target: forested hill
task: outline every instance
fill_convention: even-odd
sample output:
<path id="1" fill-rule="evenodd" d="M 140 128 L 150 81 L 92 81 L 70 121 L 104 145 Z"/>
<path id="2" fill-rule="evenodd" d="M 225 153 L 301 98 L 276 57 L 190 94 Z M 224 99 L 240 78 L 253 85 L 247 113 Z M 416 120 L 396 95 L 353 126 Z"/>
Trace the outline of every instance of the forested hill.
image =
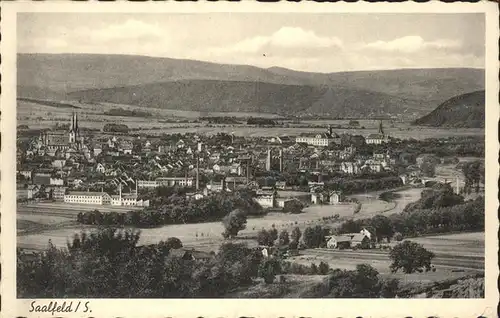
<path id="1" fill-rule="evenodd" d="M 389 116 L 404 112 L 422 111 L 422 103 L 412 100 L 406 100 L 386 94 L 367 90 L 343 88 L 334 88 L 325 86 L 272 84 L 274 83 L 209 80 L 186 80 L 180 81 L 149 84 L 102 89 L 93 89 L 74 92 L 67 94 L 72 99 L 90 102 L 106 102 L 167 109 L 177 109 L 190 111 L 217 112 L 245 112 L 274 113 L 282 115 L 322 115 L 336 117 L 360 117 Z"/>
<path id="2" fill-rule="evenodd" d="M 368 118 L 376 116 L 402 115 L 413 120 L 431 111 L 441 103 L 457 94 L 484 89 L 484 70 L 467 68 L 441 69 L 416 69 L 382 70 L 324 73 L 302 72 L 276 67 L 266 69 L 247 65 L 232 65 L 190 60 L 126 55 L 78 54 L 18 54 L 17 64 L 18 96 L 37 99 L 61 100 L 79 98 L 83 101 L 119 101 L 124 104 L 185 110 L 267 112 L 293 115 L 312 114 L 342 117 L 346 116 Z M 131 92 L 141 97 L 130 96 Z"/>
<path id="3" fill-rule="evenodd" d="M 441 104 L 434 110 L 428 114 L 416 120 L 413 124 L 437 127 L 470 128 L 484 128 L 485 116 L 485 91 L 481 90 L 457 96 L 450 99 Z"/>

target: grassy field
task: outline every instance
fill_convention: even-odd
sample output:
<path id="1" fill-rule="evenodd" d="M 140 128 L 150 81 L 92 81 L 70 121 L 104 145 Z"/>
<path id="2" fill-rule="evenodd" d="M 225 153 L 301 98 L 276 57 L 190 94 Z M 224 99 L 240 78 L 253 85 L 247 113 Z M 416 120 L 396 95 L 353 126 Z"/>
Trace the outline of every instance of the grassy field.
<path id="1" fill-rule="evenodd" d="M 462 233 L 446 235 L 441 235 L 421 237 L 408 239 L 408 240 L 416 242 L 423 245 L 424 247 L 437 253 L 446 254 L 455 254 L 475 256 L 481 255 L 484 256 L 485 242 L 484 232 L 476 232 L 472 233 Z"/>
<path id="2" fill-rule="evenodd" d="M 17 216 L 18 221 L 19 220 L 33 222 L 40 224 L 56 224 L 68 221 L 69 220 L 74 220 L 74 218 L 65 217 L 61 216 L 52 216 L 40 214 L 23 214 L 19 213 Z"/>
<path id="3" fill-rule="evenodd" d="M 141 229 L 141 235 L 140 244 L 151 244 L 156 243 L 169 237 L 178 237 L 186 246 L 190 246 L 206 250 L 217 250 L 222 240 L 223 227 L 221 222 L 210 222 L 206 223 L 170 225 L 157 228 L 145 229 Z M 352 215 L 353 205 L 340 205 L 336 206 L 327 206 L 316 208 L 307 208 L 304 213 L 296 214 L 270 213 L 261 218 L 249 218 L 246 229 L 240 232 L 238 236 L 244 238 L 254 238 L 260 229 L 270 229 L 273 223 L 278 230 L 286 229 L 289 230 L 296 226 L 303 228 L 321 221 L 322 217 L 331 216 L 336 214 L 345 215 Z M 82 230 L 88 230 L 89 227 L 80 226 L 75 228 L 64 228 L 42 233 L 18 237 L 18 246 L 37 248 L 44 248 L 49 239 L 57 246 L 65 246 L 66 240 Z M 60 213 L 61 215 L 76 214 L 82 210 L 78 208 L 73 210 L 68 209 Z M 245 241 L 251 244 L 256 244 L 255 240 L 246 239 Z"/>
<path id="4" fill-rule="evenodd" d="M 56 202 L 52 203 L 38 203 L 22 204 L 18 204 L 17 209 L 18 214 L 41 214 L 58 216 L 69 217 L 75 217 L 80 212 L 92 211 L 97 209 L 101 212 L 126 212 L 132 210 L 137 210 L 142 209 L 141 207 L 127 206 L 110 206 L 79 204 L 69 204 L 63 203 Z"/>
<path id="5" fill-rule="evenodd" d="M 312 205 L 304 209 L 304 213 L 296 214 L 270 213 L 261 218 L 249 218 L 246 229 L 240 232 L 238 236 L 251 245 L 257 244 L 254 239 L 258 231 L 262 229 L 269 229 L 274 225 L 280 231 L 284 229 L 290 230 L 297 226 L 303 230 L 308 226 L 324 223 L 322 218 L 333 216 L 338 213 L 340 217 L 353 217 L 354 207 L 353 203 L 344 205 Z M 178 237 L 187 246 L 193 247 L 204 250 L 217 250 L 222 240 L 223 227 L 221 222 L 208 222 L 208 223 L 169 225 L 157 228 L 142 229 L 140 244 L 152 244 L 171 237 Z M 110 211 L 124 212 L 131 209 L 130 207 L 123 207 L 76 205 L 68 205 L 61 203 L 42 203 L 33 205 L 19 205 L 18 210 L 18 215 L 35 214 L 51 215 L 47 217 L 65 217 L 76 218 L 76 213 L 97 209 L 103 212 Z M 18 242 L 19 246 L 46 247 L 46 242 L 50 239 L 58 246 L 64 246 L 67 239 L 82 230 L 88 230 L 90 227 L 77 227 L 56 229 L 52 231 L 19 237 Z M 381 213 L 394 213 L 393 210 L 385 211 L 389 208 L 394 207 L 394 202 L 386 202 L 378 199 L 379 191 L 356 196 L 363 203 L 362 210 L 354 217 L 365 218 Z M 294 194 L 302 195 L 299 193 L 287 191 L 281 194 L 284 196 Z M 409 189 L 402 192 L 414 193 Z"/>
<path id="6" fill-rule="evenodd" d="M 140 128 L 139 132 L 158 135 L 163 134 L 184 133 L 193 132 L 194 128 L 198 133 L 210 135 L 220 132 L 233 133 L 237 136 L 254 137 L 263 137 L 289 135 L 295 135 L 308 132 L 323 132 L 325 128 L 300 127 L 291 123 L 287 128 L 282 127 L 264 128 L 239 125 L 208 127 L 204 124 L 172 123 L 165 123 L 160 121 L 168 118 L 183 119 L 195 119 L 201 116 L 232 116 L 241 118 L 252 117 L 264 117 L 275 118 L 275 114 L 249 113 L 211 113 L 191 112 L 150 108 L 146 109 L 127 105 L 118 105 L 106 103 L 92 104 L 83 104 L 76 102 L 67 102 L 78 107 L 80 126 L 88 128 L 101 129 L 107 123 L 124 123 L 130 128 Z M 56 122 L 63 123 L 69 123 L 70 114 L 75 110 L 68 108 L 59 108 L 23 101 L 18 101 L 17 113 L 18 125 L 27 125 L 31 128 L 48 128 L 54 126 Z M 426 127 L 412 126 L 407 123 L 398 122 L 386 125 L 385 131 L 391 136 L 404 139 L 411 138 L 422 139 L 455 136 L 484 136 L 484 129 L 443 129 Z M 333 129 L 337 133 L 343 133 L 347 132 L 353 134 L 368 135 L 377 131 L 379 122 L 375 120 L 359 120 L 361 126 L 366 129 Z M 102 115 L 106 111 L 118 107 L 128 110 L 140 110 L 150 112 L 152 117 L 127 117 Z M 309 125 L 347 125 L 349 120 L 312 120 L 302 122 L 300 126 Z"/>
<path id="7" fill-rule="evenodd" d="M 401 279 L 404 283 L 417 282 L 436 281 L 460 277 L 484 271 L 484 232 L 479 232 L 475 233 L 465 233 L 413 238 L 409 240 L 423 244 L 425 248 L 430 250 L 436 254 L 436 258 L 433 263 L 436 268 L 436 272 L 405 274 L 400 272 L 396 273 L 390 273 L 390 260 L 386 251 L 380 250 L 367 250 L 355 251 L 347 250 L 341 251 L 337 250 L 319 249 L 305 250 L 298 256 L 289 259 L 293 261 L 305 265 L 309 265 L 312 263 L 318 264 L 322 261 L 327 263 L 333 268 L 341 268 L 349 270 L 354 270 L 358 264 L 369 264 L 376 268 L 383 276 Z M 393 241 L 393 245 L 398 244 Z"/>

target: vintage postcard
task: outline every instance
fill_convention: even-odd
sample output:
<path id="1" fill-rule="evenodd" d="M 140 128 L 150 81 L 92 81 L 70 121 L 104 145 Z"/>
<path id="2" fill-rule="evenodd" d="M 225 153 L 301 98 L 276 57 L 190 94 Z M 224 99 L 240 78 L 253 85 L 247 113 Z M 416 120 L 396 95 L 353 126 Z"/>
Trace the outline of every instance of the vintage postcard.
<path id="1" fill-rule="evenodd" d="M 498 7 L 493 3 L 458 4 L 282 3 L 63 3 L 49 2 L 2 3 L 1 84 L 1 213 L 2 313 L 7 317 L 439 317 L 492 317 L 497 315 L 498 181 Z"/>

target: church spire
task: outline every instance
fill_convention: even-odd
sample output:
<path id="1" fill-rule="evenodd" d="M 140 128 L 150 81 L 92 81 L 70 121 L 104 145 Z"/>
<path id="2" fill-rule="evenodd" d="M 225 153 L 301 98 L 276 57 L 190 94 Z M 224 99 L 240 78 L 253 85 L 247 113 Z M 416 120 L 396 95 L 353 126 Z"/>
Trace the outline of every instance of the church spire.
<path id="1" fill-rule="evenodd" d="M 75 114 L 73 112 L 72 114 L 71 122 L 70 126 L 70 129 L 68 130 L 73 131 L 74 129 L 75 124 L 74 122 L 74 118 Z"/>
<path id="2" fill-rule="evenodd" d="M 379 124 L 379 128 L 378 133 L 382 135 L 386 135 L 384 133 L 382 121 L 380 121 Z"/>
<path id="3" fill-rule="evenodd" d="M 74 114 L 74 128 L 75 132 L 78 131 L 78 116 L 76 112 Z"/>

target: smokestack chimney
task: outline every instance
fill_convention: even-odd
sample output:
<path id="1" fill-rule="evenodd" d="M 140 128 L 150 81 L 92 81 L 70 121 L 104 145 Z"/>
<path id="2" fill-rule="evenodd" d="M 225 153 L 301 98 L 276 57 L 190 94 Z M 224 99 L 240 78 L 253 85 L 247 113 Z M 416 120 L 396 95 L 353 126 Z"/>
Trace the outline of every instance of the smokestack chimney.
<path id="1" fill-rule="evenodd" d="M 249 178 L 250 174 L 249 169 L 249 160 L 246 160 L 246 182 L 248 185 L 249 181 Z"/>
<path id="2" fill-rule="evenodd" d="M 269 147 L 267 151 L 266 166 L 266 171 L 270 171 L 271 169 L 271 150 Z"/>
<path id="3" fill-rule="evenodd" d="M 199 155 L 197 155 L 196 170 L 196 191 L 199 191 Z"/>
<path id="4" fill-rule="evenodd" d="M 283 151 L 281 148 L 279 151 L 279 171 L 282 172 L 283 170 Z"/>

